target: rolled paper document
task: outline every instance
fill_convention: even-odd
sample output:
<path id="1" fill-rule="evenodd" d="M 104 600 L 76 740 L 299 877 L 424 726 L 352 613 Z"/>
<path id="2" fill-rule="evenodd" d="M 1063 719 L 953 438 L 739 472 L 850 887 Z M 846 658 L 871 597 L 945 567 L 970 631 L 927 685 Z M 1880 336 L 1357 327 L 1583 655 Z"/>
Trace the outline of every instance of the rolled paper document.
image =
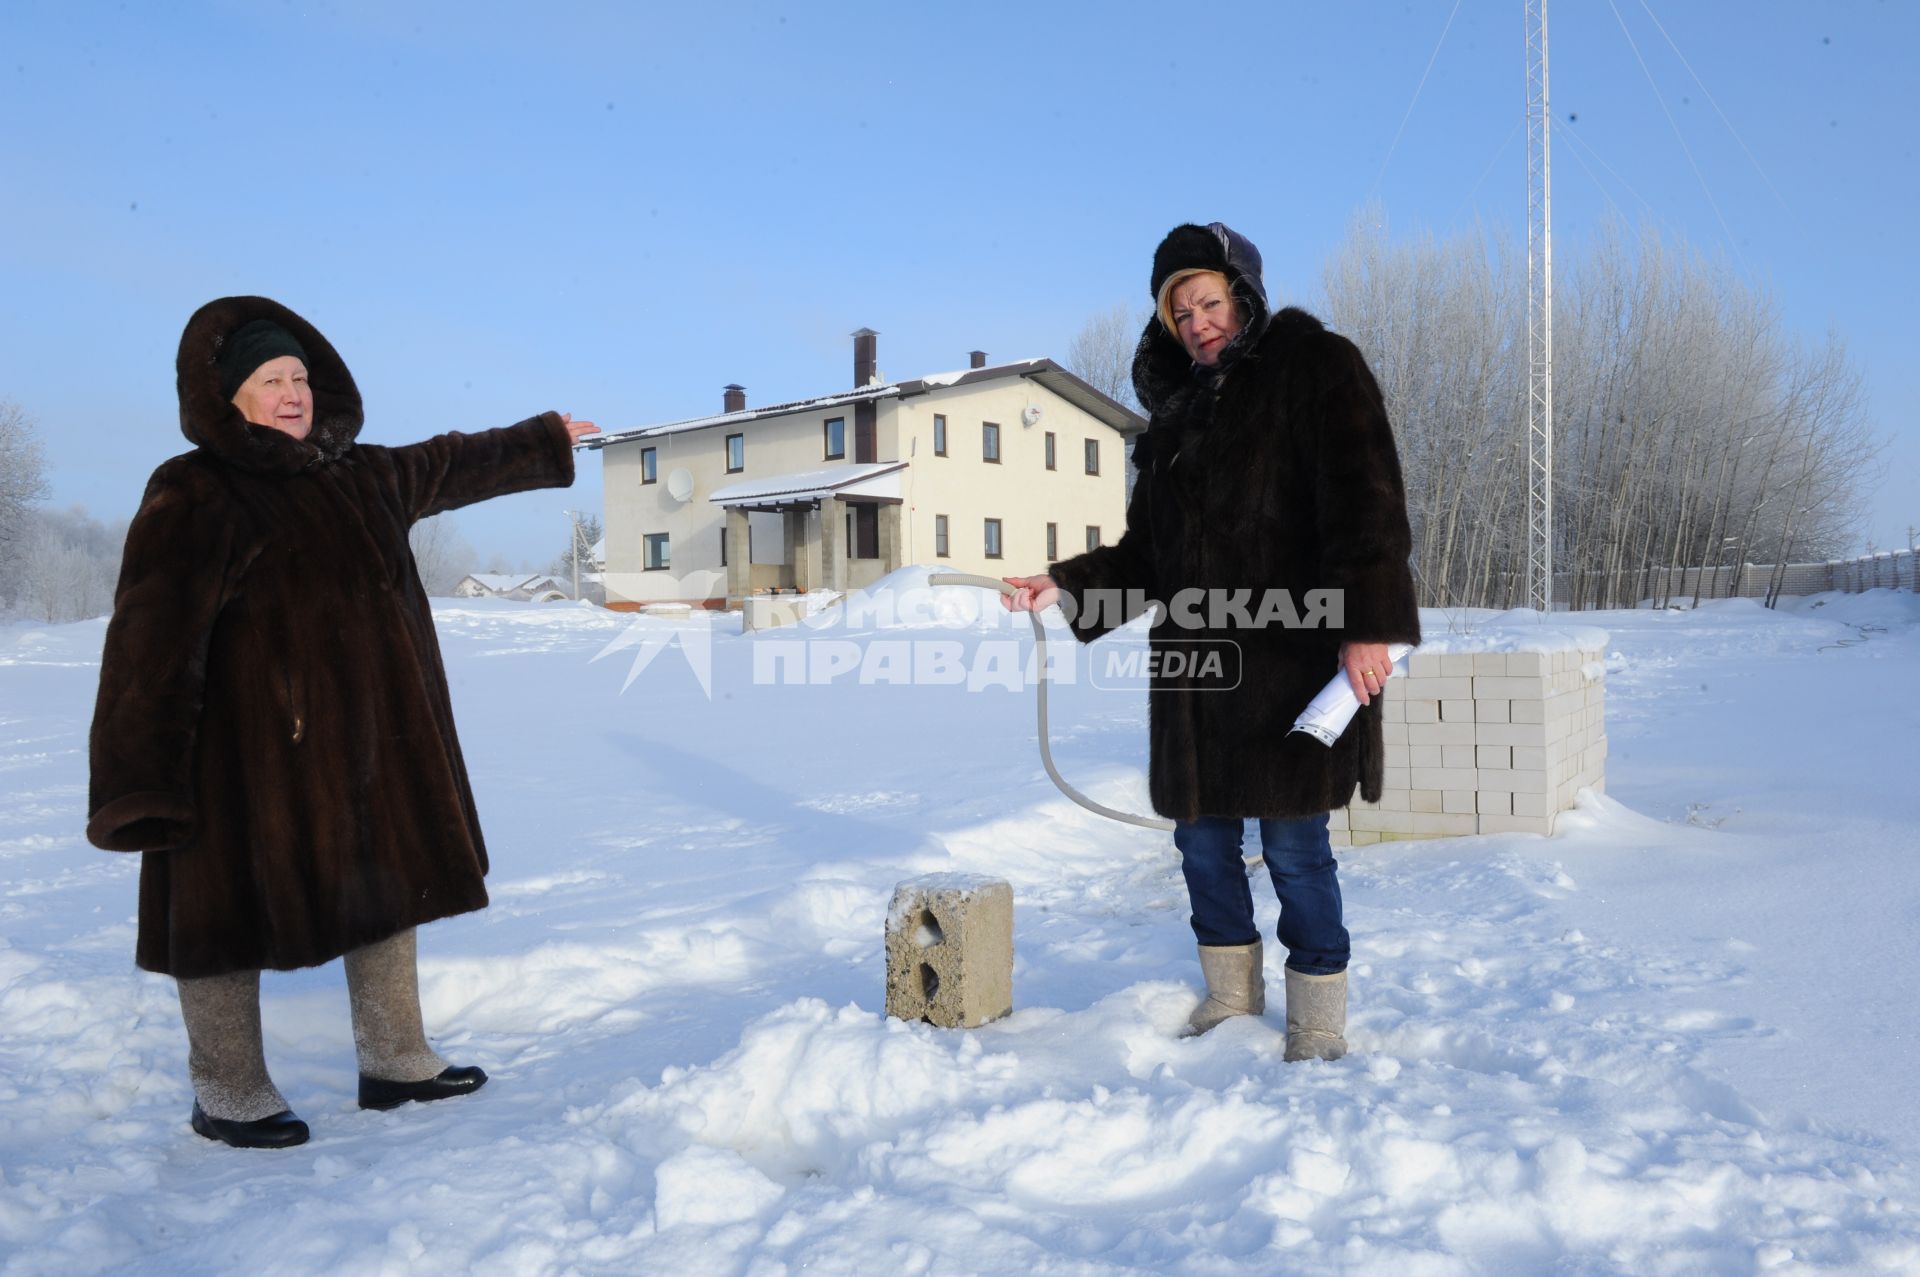
<path id="1" fill-rule="evenodd" d="M 1292 726 L 1290 733 L 1303 733 L 1330 747 L 1336 742 L 1360 708 L 1360 703 L 1343 668 L 1310 703 Z M 1387 649 L 1390 661 L 1396 665 L 1415 649 L 1411 644 L 1390 644 Z"/>

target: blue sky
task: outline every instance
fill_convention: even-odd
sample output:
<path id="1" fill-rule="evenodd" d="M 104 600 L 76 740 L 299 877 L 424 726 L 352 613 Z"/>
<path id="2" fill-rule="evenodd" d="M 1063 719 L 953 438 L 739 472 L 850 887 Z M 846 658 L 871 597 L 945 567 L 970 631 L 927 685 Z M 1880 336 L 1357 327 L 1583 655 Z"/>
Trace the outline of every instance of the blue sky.
<path id="1" fill-rule="evenodd" d="M 1085 317 L 1118 301 L 1142 304 L 1151 246 L 1175 222 L 1222 218 L 1256 239 L 1277 294 L 1311 295 L 1322 259 L 1371 197 L 1398 233 L 1524 224 L 1522 6 L 1518 0 L 1385 4 L 850 4 L 106 3 L 0 0 L 0 390 L 39 419 L 56 499 L 110 518 L 129 513 L 151 468 L 180 449 L 171 361 L 185 317 L 212 296 L 249 291 L 277 297 L 320 325 L 353 367 L 369 408 L 365 440 L 392 444 L 562 408 L 616 429 L 715 411 L 728 381 L 762 403 L 835 390 L 851 382 L 850 330 L 879 329 L 881 369 L 896 378 L 964 365 L 967 350 L 1059 357 Z M 1913 356 L 1915 158 L 1910 70 L 1920 39 L 1920 7 L 1903 2 L 1561 1 L 1552 7 L 1556 243 L 1562 253 L 1614 211 L 1682 236 L 1775 291 L 1794 330 L 1847 336 L 1889 447 L 1862 536 L 1897 545 L 1920 518 L 1920 378 Z M 565 543 L 564 507 L 599 508 L 599 462 L 587 459 L 574 492 L 517 495 L 455 516 L 481 552 L 542 564 Z"/>

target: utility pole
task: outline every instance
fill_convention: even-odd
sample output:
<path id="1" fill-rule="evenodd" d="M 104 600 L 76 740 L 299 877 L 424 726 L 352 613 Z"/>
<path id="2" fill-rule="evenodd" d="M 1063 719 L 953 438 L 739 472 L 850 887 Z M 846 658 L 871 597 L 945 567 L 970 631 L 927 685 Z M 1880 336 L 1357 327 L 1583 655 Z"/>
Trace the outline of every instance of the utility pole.
<path id="1" fill-rule="evenodd" d="M 1544 613 L 1553 608 L 1553 388 L 1550 134 L 1548 70 L 1547 0 L 1525 0 L 1527 75 L 1528 276 L 1528 347 L 1529 369 L 1527 411 L 1529 454 L 1528 477 L 1528 605 Z"/>

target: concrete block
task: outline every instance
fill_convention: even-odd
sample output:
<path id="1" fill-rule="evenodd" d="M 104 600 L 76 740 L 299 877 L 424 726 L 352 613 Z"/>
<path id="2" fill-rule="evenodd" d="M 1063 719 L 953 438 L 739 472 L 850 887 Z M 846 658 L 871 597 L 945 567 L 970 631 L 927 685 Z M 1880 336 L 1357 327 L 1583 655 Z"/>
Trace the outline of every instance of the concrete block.
<path id="1" fill-rule="evenodd" d="M 1443 766 L 1441 745 L 1413 745 L 1408 747 L 1408 767 L 1433 768 Z"/>
<path id="2" fill-rule="evenodd" d="M 1466 653 L 1441 655 L 1441 675 L 1445 677 L 1471 677 L 1474 672 L 1474 654 Z"/>
<path id="3" fill-rule="evenodd" d="M 1510 701 L 1495 699 L 1476 699 L 1475 712 L 1475 723 L 1495 723 L 1504 724 L 1510 721 Z"/>
<path id="4" fill-rule="evenodd" d="M 1440 703 L 1440 720 L 1444 722 L 1470 724 L 1474 723 L 1474 700 L 1468 697 L 1456 699 L 1443 699 Z"/>
<path id="5" fill-rule="evenodd" d="M 1476 792 L 1470 789 L 1442 791 L 1442 810 L 1447 813 L 1456 814 L 1473 814 L 1476 809 Z"/>
<path id="6" fill-rule="evenodd" d="M 1424 813 L 1411 813 L 1409 822 L 1410 826 L 1404 833 L 1411 836 L 1424 838 L 1464 836 L 1477 832 L 1478 816 L 1470 814 Z"/>
<path id="7" fill-rule="evenodd" d="M 1447 768 L 1469 768 L 1475 766 L 1475 746 L 1466 744 L 1440 746 L 1442 757 L 1441 766 Z"/>
<path id="8" fill-rule="evenodd" d="M 1416 812 L 1444 812 L 1444 791 L 1421 789 L 1409 790 L 1409 810 Z"/>
<path id="9" fill-rule="evenodd" d="M 1384 749 L 1384 765 L 1394 767 L 1409 767 L 1416 764 L 1416 759 L 1411 752 L 1411 747 L 1404 745 L 1385 744 Z"/>
<path id="10" fill-rule="evenodd" d="M 1490 814 L 1478 817 L 1481 833 L 1503 833 L 1508 832 L 1527 833 L 1549 836 L 1553 830 L 1551 818 L 1528 817 L 1508 815 Z"/>
<path id="11" fill-rule="evenodd" d="M 1532 679 L 1542 678 L 1545 670 L 1544 654 L 1536 652 L 1515 653 L 1505 654 L 1505 676 Z"/>
<path id="12" fill-rule="evenodd" d="M 1411 810 L 1410 801 L 1411 790 L 1384 788 L 1377 809 L 1383 811 L 1406 812 Z"/>
<path id="13" fill-rule="evenodd" d="M 1381 840 L 1378 831 L 1370 831 L 1354 830 L 1348 836 L 1349 841 L 1348 845 L 1356 847 L 1365 846 L 1376 844 Z"/>
<path id="14" fill-rule="evenodd" d="M 1474 694 L 1472 678 L 1446 677 L 1412 679 L 1407 686 L 1409 695 L 1424 699 L 1440 700 L 1471 699 Z"/>
<path id="15" fill-rule="evenodd" d="M 1383 789 L 1391 789 L 1406 790 L 1416 787 L 1411 783 L 1410 768 L 1403 768 L 1383 767 Z"/>
<path id="16" fill-rule="evenodd" d="M 1328 840 L 1331 847 L 1349 847 L 1353 845 L 1350 833 L 1345 828 L 1329 830 Z"/>
<path id="17" fill-rule="evenodd" d="M 1516 724 L 1525 723 L 1541 723 L 1545 721 L 1544 700 L 1540 695 L 1527 698 L 1515 698 L 1509 701 L 1509 721 Z"/>
<path id="18" fill-rule="evenodd" d="M 1409 699 L 1405 704 L 1404 719 L 1408 724 L 1431 724 L 1440 721 L 1438 701 Z"/>
<path id="19" fill-rule="evenodd" d="M 1477 676 L 1483 675 L 1492 676 L 1506 676 L 1506 653 L 1476 653 L 1474 657 L 1474 668 L 1473 673 Z"/>
<path id="20" fill-rule="evenodd" d="M 1483 815 L 1491 814 L 1506 815 L 1512 814 L 1512 795 L 1506 792 L 1490 791 L 1481 791 L 1476 795 L 1478 814 Z"/>
<path id="21" fill-rule="evenodd" d="M 1510 767 L 1515 770 L 1528 771 L 1546 771 L 1548 766 L 1547 753 L 1545 749 L 1521 746 L 1512 748 Z"/>
<path id="22" fill-rule="evenodd" d="M 1409 723 L 1409 743 L 1413 745 L 1456 745 L 1477 743 L 1477 727 L 1470 723 Z"/>
<path id="23" fill-rule="evenodd" d="M 1382 728 L 1384 745 L 1405 745 L 1409 743 L 1408 736 L 1408 725 L 1403 721 L 1383 721 Z"/>
<path id="24" fill-rule="evenodd" d="M 886 1014 L 906 1020 L 924 1020 L 943 1027 L 973 1027 L 1007 1015 L 1012 1009 L 1013 937 L 1012 889 L 1007 881 L 966 874 L 932 874 L 897 885 L 886 924 Z"/>
<path id="25" fill-rule="evenodd" d="M 1515 751 L 1512 746 L 1502 745 L 1479 744 L 1475 746 L 1475 766 L 1484 769 L 1509 769 L 1515 766 Z"/>
<path id="26" fill-rule="evenodd" d="M 1439 677 L 1442 671 L 1442 663 L 1445 658 L 1439 654 L 1424 653 L 1416 651 L 1408 657 L 1408 674 L 1414 678 Z"/>
<path id="27" fill-rule="evenodd" d="M 1382 718 L 1383 726 L 1390 726 L 1407 723 L 1405 698 L 1388 694 L 1382 697 Z"/>

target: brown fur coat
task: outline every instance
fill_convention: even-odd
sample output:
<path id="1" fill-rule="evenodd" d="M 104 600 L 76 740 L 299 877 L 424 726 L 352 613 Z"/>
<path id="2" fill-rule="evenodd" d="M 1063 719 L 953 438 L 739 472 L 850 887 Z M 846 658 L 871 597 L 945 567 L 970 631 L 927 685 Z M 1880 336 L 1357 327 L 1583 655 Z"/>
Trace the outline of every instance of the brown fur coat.
<path id="1" fill-rule="evenodd" d="M 100 849 L 143 852 L 136 961 L 146 969 L 185 977 L 314 965 L 426 921 L 484 907 L 487 855 L 461 753 L 430 610 L 407 541 L 415 520 L 505 493 L 572 483 L 571 441 L 557 413 L 480 434 L 451 433 L 403 448 L 357 445 L 362 401 L 346 366 L 321 333 L 267 298 L 238 297 L 211 302 L 190 319 L 176 365 L 182 429 L 195 448 L 156 469 L 130 528 L 106 643 L 92 734 L 88 837 Z M 226 336 L 261 316 L 284 325 L 306 348 L 316 412 L 306 440 L 247 423 L 220 391 L 215 355 Z"/>
<path id="2" fill-rule="evenodd" d="M 1357 787 L 1372 802 L 1381 792 L 1383 751 L 1379 701 L 1360 713 L 1332 748 L 1288 730 L 1315 694 L 1338 672 L 1337 654 L 1342 642 L 1419 642 L 1419 622 L 1408 561 L 1411 541 L 1396 450 L 1379 388 L 1356 347 L 1302 310 L 1286 309 L 1268 320 L 1254 257 L 1244 276 L 1233 257 L 1205 257 L 1213 236 L 1180 229 L 1191 263 L 1227 272 L 1249 318 L 1240 350 L 1214 374 L 1197 374 L 1174 338 L 1151 318 L 1135 359 L 1135 385 L 1152 418 L 1134 453 L 1139 473 L 1122 539 L 1058 565 L 1050 572 L 1078 615 L 1076 633 L 1088 642 L 1113 628 L 1086 616 L 1088 590 L 1136 590 L 1163 602 L 1186 588 L 1249 592 L 1284 589 L 1304 614 L 1309 590 L 1344 591 L 1344 624 L 1338 628 L 1180 628 L 1163 608 L 1150 639 L 1157 652 L 1203 640 L 1237 644 L 1239 683 L 1231 690 L 1200 690 L 1205 681 L 1157 672 L 1150 687 L 1150 798 L 1156 812 L 1188 821 L 1200 816 L 1297 817 L 1344 807 Z"/>

